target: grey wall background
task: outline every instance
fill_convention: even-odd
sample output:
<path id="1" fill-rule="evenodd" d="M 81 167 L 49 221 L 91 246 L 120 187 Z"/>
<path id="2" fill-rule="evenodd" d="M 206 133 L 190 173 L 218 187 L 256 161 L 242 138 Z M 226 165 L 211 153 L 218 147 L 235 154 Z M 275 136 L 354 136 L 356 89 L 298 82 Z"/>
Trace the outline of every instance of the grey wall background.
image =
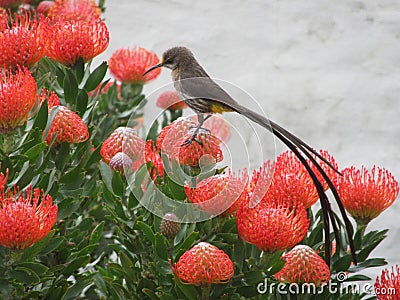
<path id="1" fill-rule="evenodd" d="M 398 180 L 400 176 L 400 124 L 399 120 L 400 104 L 400 2 L 387 0 L 365 1 L 309 1 L 305 0 L 287 1 L 248 1 L 240 0 L 220 1 L 148 0 L 144 1 L 108 0 L 105 18 L 111 34 L 111 42 L 108 50 L 96 60 L 107 60 L 117 48 L 139 45 L 153 50 L 160 56 L 170 46 L 185 45 L 190 47 L 211 76 L 234 83 L 252 95 L 261 105 L 272 119 L 298 135 L 315 147 L 328 149 L 337 160 L 341 168 L 352 165 L 360 166 L 364 164 L 369 167 L 375 164 L 388 168 Z M 389 265 L 400 263 L 400 253 L 398 249 L 400 237 L 399 215 L 400 201 L 396 203 L 370 224 L 369 229 L 390 228 L 389 236 L 373 255 L 388 258 Z M 146 94 L 171 81 L 169 71 L 163 70 L 161 76 L 145 88 Z M 374 277 L 380 273 L 380 268 L 367 273 Z M 156 109 L 154 103 L 149 103 L 149 109 Z M 278 152 L 285 148 L 278 143 Z"/>

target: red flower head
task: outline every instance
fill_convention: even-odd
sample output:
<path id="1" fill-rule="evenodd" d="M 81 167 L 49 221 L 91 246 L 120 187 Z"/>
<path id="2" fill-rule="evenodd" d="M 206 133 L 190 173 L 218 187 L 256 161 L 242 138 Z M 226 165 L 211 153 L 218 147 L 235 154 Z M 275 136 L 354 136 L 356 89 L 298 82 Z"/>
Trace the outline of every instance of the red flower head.
<path id="1" fill-rule="evenodd" d="M 173 272 L 183 284 L 203 285 L 227 283 L 234 274 L 234 267 L 233 263 L 227 254 L 211 244 L 204 242 L 200 242 L 181 256 L 178 262 L 170 266 Z"/>
<path id="2" fill-rule="evenodd" d="M 329 267 L 325 262 L 313 249 L 306 245 L 298 245 L 282 257 L 286 262 L 283 268 L 273 276 L 278 280 L 283 282 L 303 284 L 304 283 L 313 283 L 317 286 L 326 283 L 330 280 L 330 271 Z"/>
<path id="3" fill-rule="evenodd" d="M 398 265 L 396 265 L 394 270 L 392 266 L 391 272 L 387 269 L 383 270 L 380 279 L 378 276 L 374 285 L 375 291 L 376 296 L 378 300 L 400 300 L 400 269 Z"/>
<path id="4" fill-rule="evenodd" d="M 29 118 L 29 114 L 36 102 L 37 85 L 34 79 L 28 69 L 19 67 L 13 72 L 6 70 L 0 71 L 0 133 L 5 133 L 13 131 L 20 126 Z"/>
<path id="5" fill-rule="evenodd" d="M 85 62 L 86 62 L 103 52 L 107 47 L 109 43 L 109 33 L 106 24 L 100 19 L 94 20 L 82 21 L 71 21 L 57 20 L 52 26 L 52 32 L 51 41 L 47 52 L 47 56 L 67 66 L 73 66 L 81 56 Z"/>
<path id="6" fill-rule="evenodd" d="M 0 42 L 2 46 L 0 48 L 0 67 L 5 68 L 13 68 L 17 66 L 24 66 L 30 68 L 40 60 L 45 54 L 50 33 L 50 27 L 48 21 L 44 18 L 39 19 L 29 11 L 22 11 L 21 15 L 15 14 L 13 18 L 10 15 L 11 22 L 2 23 L 0 35 Z"/>
<path id="7" fill-rule="evenodd" d="M 184 189 L 188 199 L 202 210 L 212 215 L 217 215 L 221 214 L 225 216 L 230 214 L 234 214 L 241 202 L 248 198 L 247 187 L 248 175 L 246 169 L 242 174 L 236 177 L 229 171 L 228 174 L 221 174 L 212 176 L 205 179 L 198 183 L 195 188 L 191 188 L 189 184 L 185 185 Z"/>
<path id="8" fill-rule="evenodd" d="M 190 129 L 196 126 L 197 124 L 182 118 L 180 118 L 162 129 L 157 140 L 157 148 L 161 149 L 161 153 L 166 155 L 175 160 L 185 165 L 197 167 L 202 163 L 208 164 L 213 161 L 218 162 L 222 161 L 223 158 L 222 151 L 219 145 L 220 141 L 215 137 L 209 133 L 200 131 L 196 138 L 201 143 L 194 141 L 188 145 L 183 145 L 185 141 L 191 137 L 192 133 Z"/>
<path id="9" fill-rule="evenodd" d="M 125 153 L 132 161 L 136 161 L 139 159 L 143 161 L 144 146 L 145 144 L 143 140 L 139 137 L 134 129 L 127 127 L 118 127 L 103 143 L 101 147 L 100 153 L 104 161 L 109 165 L 111 158 L 119 152 Z"/>
<path id="10" fill-rule="evenodd" d="M 159 59 L 156 54 L 144 48 L 138 47 L 133 49 L 125 48 L 119 49 L 114 52 L 108 62 L 109 69 L 116 79 L 122 82 L 127 83 L 132 83 L 143 84 L 156 78 L 160 73 L 162 68 L 159 68 L 150 73 L 143 76 L 143 73 L 149 68 L 159 62 Z"/>
<path id="11" fill-rule="evenodd" d="M 0 0 L 0 7 L 4 8 L 8 8 L 15 7 L 21 4 L 22 2 L 22 0 Z"/>
<path id="12" fill-rule="evenodd" d="M 101 10 L 97 4 L 95 0 L 55 0 L 53 4 L 54 5 L 46 4 L 48 7 L 49 5 L 47 17 L 54 19 L 60 19 L 72 21 L 76 21 L 80 20 L 85 21 L 97 19 L 101 16 Z M 51 2 L 49 1 L 43 1 L 46 2 Z"/>
<path id="13" fill-rule="evenodd" d="M 345 208 L 356 221 L 360 223 L 366 224 L 376 217 L 387 208 L 393 204 L 397 197 L 399 192 L 399 185 L 392 174 L 389 171 L 379 167 L 374 166 L 370 172 L 363 165 L 361 170 L 359 170 L 354 167 L 347 168 L 342 171 L 343 176 L 338 177 L 337 181 L 337 185 L 338 192 Z"/>
<path id="14" fill-rule="evenodd" d="M 277 157 L 275 164 L 275 167 L 271 185 L 268 191 L 268 197 L 273 198 L 280 197 L 280 195 L 286 194 L 290 198 L 294 198 L 299 200 L 304 204 L 305 208 L 311 207 L 319 198 L 316 188 L 309 174 L 304 166 L 292 151 L 286 151 Z M 307 161 L 314 171 L 321 183 L 323 183 L 325 190 L 329 187 L 314 165 L 307 158 Z M 321 166 L 332 180 L 336 175 L 335 171 L 326 164 L 320 161 Z M 333 157 L 326 151 L 320 150 L 321 155 L 337 169 L 337 165 Z"/>
<path id="15" fill-rule="evenodd" d="M 307 217 L 307 213 L 302 203 L 295 199 L 291 200 L 288 199 L 276 200 L 271 201 L 263 201 L 252 208 L 247 201 L 243 201 L 236 212 L 236 217 L 238 232 L 241 238 L 245 241 L 253 244 L 262 251 L 273 252 L 290 248 L 299 243 L 306 235 L 310 222 Z"/>
<path id="16" fill-rule="evenodd" d="M 206 120 L 202 126 L 204 128 L 210 130 L 211 134 L 217 138 L 222 142 L 227 143 L 229 140 L 231 136 L 231 130 L 229 124 L 223 117 L 216 115 L 212 115 L 211 117 Z M 191 117 L 191 118 L 194 122 L 198 122 L 197 117 L 196 115 Z"/>
<path id="17" fill-rule="evenodd" d="M 65 107 L 61 106 L 57 95 L 51 90 L 48 100 L 49 114 L 54 106 L 58 106 L 58 111 L 52 123 L 48 134 L 45 140 L 48 146 L 51 142 L 54 134 L 58 133 L 54 145 L 56 145 L 65 142 L 72 144 L 73 143 L 80 143 L 86 141 L 89 137 L 88 128 L 79 115 Z M 42 91 L 42 98 L 43 96 L 43 89 Z"/>
<path id="18" fill-rule="evenodd" d="M 44 16 L 48 16 L 49 11 L 52 6 L 54 6 L 55 2 L 53 1 L 41 1 L 38 5 L 36 9 L 39 14 L 43 14 Z"/>
<path id="19" fill-rule="evenodd" d="M 175 110 L 183 109 L 187 107 L 186 103 L 181 99 L 176 91 L 163 91 L 165 92 L 161 93 L 157 100 L 156 105 L 158 107 L 162 109 Z"/>
<path id="20" fill-rule="evenodd" d="M 15 250 L 25 249 L 45 237 L 50 231 L 56 220 L 58 211 L 57 206 L 52 204 L 52 196 L 46 195 L 37 188 L 32 191 L 32 187 L 28 187 L 25 193 L 20 193 L 17 187 L 15 193 L 9 192 L 5 192 L 3 188 L 0 192 L 0 245 Z M 38 203 L 41 197 L 40 204 Z"/>

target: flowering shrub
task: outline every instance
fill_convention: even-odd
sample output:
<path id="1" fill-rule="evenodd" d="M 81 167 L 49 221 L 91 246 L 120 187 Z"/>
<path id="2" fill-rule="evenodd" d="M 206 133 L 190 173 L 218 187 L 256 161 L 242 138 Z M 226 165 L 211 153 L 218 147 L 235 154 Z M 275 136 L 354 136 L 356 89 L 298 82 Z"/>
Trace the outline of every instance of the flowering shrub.
<path id="1" fill-rule="evenodd" d="M 0 5 L 8 10 L 0 15 L 2 47 L 0 62 L 0 257 L 0 293 L 2 299 L 259 299 L 282 299 L 276 289 L 261 296 L 257 287 L 261 282 L 282 283 L 288 289 L 291 283 L 314 283 L 322 289 L 319 295 L 305 294 L 303 299 L 338 299 L 324 283 L 343 283 L 337 275 L 344 271 L 348 281 L 371 280 L 359 272 L 366 268 L 383 266 L 387 262 L 382 258 L 370 258 L 371 253 L 385 238 L 387 230 L 368 230 L 367 226 L 395 201 L 399 192 L 398 183 L 387 169 L 376 167 L 368 169 L 344 168 L 339 176 L 318 158 L 322 167 L 335 184 L 349 214 L 355 219 L 354 237 L 357 265 L 347 250 L 349 241 L 341 221 L 334 224 L 343 234 L 337 238 L 332 256 L 325 257 L 324 239 L 335 239 L 334 234 L 325 238 L 323 213 L 315 205 L 318 195 L 308 173 L 292 152 L 286 151 L 254 170 L 236 172 L 224 165 L 223 144 L 228 144 L 231 134 L 229 124 L 221 118 L 214 117 L 207 120 L 192 143 L 186 143 L 197 123 L 195 119 L 181 117 L 186 106 L 172 90 L 159 96 L 157 106 L 164 110 L 161 122 L 155 121 L 146 136 L 142 134 L 146 97 L 142 92 L 144 83 L 156 79 L 161 69 L 143 76 L 144 70 L 160 61 L 153 51 L 139 47 L 118 49 L 107 61 L 94 67 L 91 60 L 107 48 L 110 34 L 100 13 L 105 9 L 93 0 L 56 0 L 52 1 L 1 1 Z M 392 286 L 399 293 L 399 271 L 382 271 L 374 286 L 376 290 Z M 335 168 L 341 165 L 326 150 L 320 154 Z M 186 221 L 190 214 L 197 215 L 208 214 L 209 218 L 199 221 Z M 182 212 L 166 202 L 166 198 L 191 209 Z M 345 299 L 360 299 L 367 296 L 356 291 Z M 155 204 L 155 211 L 146 210 L 150 202 Z M 18 8 L 22 2 L 29 12 Z M 113 78 L 105 78 L 108 68 Z M 296 295 L 288 294 L 286 298 L 298 299 Z"/>

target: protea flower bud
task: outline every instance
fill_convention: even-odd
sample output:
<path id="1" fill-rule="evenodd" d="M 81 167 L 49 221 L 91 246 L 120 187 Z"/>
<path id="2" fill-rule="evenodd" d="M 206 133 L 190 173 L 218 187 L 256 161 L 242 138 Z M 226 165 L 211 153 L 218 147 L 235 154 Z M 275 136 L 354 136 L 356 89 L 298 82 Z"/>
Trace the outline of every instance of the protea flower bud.
<path id="1" fill-rule="evenodd" d="M 290 283 L 313 283 L 318 286 L 329 281 L 330 279 L 330 271 L 329 267 L 326 263 L 313 249 L 306 245 L 298 245 L 282 257 L 286 262 L 283 268 L 277 273 L 274 276 L 277 280 Z"/>
<path id="2" fill-rule="evenodd" d="M 118 152 L 118 153 L 114 155 L 111 159 L 109 163 L 110 168 L 115 171 L 122 172 L 125 170 L 123 169 L 132 168 L 133 163 L 130 157 L 126 154 L 122 152 Z"/>
<path id="3" fill-rule="evenodd" d="M 214 246 L 206 242 L 200 242 L 181 256 L 178 262 L 173 265 L 171 263 L 171 268 L 174 273 L 182 283 L 187 284 L 199 285 L 203 286 L 211 284 L 216 284 L 227 283 L 234 274 L 234 264 L 226 253 Z"/>
<path id="4" fill-rule="evenodd" d="M 174 213 L 166 213 L 163 218 L 160 224 L 160 232 L 165 236 L 171 238 L 175 237 L 178 232 L 180 231 L 180 226 L 181 228 L 179 221 L 177 217 Z"/>

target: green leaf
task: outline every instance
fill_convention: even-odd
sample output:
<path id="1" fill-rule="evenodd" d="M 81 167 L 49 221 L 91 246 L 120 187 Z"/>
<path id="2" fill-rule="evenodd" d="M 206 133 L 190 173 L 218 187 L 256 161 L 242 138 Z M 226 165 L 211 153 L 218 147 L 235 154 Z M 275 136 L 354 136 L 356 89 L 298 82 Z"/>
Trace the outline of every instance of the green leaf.
<path id="1" fill-rule="evenodd" d="M 69 288 L 67 292 L 62 299 L 65 300 L 72 300 L 77 299 L 85 288 L 89 286 L 92 282 L 91 278 L 94 274 L 93 272 L 91 275 L 84 277 L 76 281 L 76 283 Z"/>
<path id="2" fill-rule="evenodd" d="M 259 283 L 264 281 L 264 277 L 263 272 L 259 270 L 254 270 L 256 271 L 250 271 L 244 272 L 244 277 L 246 281 L 246 283 L 250 285 L 257 286 Z"/>
<path id="3" fill-rule="evenodd" d="M 199 234 L 199 232 L 192 232 L 182 243 L 178 248 L 177 251 L 181 250 L 185 251 L 192 247 L 192 246 L 194 242 L 197 238 Z"/>
<path id="4" fill-rule="evenodd" d="M 125 192 L 125 188 L 124 183 L 119 172 L 113 172 L 112 181 L 112 189 L 114 193 L 115 194 L 119 196 L 123 196 Z"/>
<path id="5" fill-rule="evenodd" d="M 45 100 L 42 104 L 37 114 L 32 128 L 34 128 L 32 129 L 38 128 L 41 130 L 43 130 L 46 126 L 46 125 L 48 118 L 48 107 L 47 100 Z"/>
<path id="6" fill-rule="evenodd" d="M 84 256 L 80 256 L 74 259 L 66 265 L 66 266 L 63 270 L 63 274 L 66 278 L 76 271 L 78 271 L 79 268 L 84 266 L 88 264 L 90 261 L 90 255 L 86 255 Z"/>
<path id="7" fill-rule="evenodd" d="M 84 76 L 84 69 L 85 63 L 82 57 L 79 57 L 78 61 L 77 61 L 73 67 L 73 69 L 77 78 L 78 82 L 81 82 Z"/>
<path id="8" fill-rule="evenodd" d="M 135 228 L 142 230 L 144 234 L 153 245 L 155 241 L 155 236 L 153 230 L 145 223 L 141 221 L 136 221 L 134 225 Z"/>
<path id="9" fill-rule="evenodd" d="M 84 89 L 88 92 L 94 90 L 101 82 L 105 76 L 105 75 L 107 71 L 108 67 L 106 62 L 104 62 L 94 70 L 89 76 L 85 84 Z"/>
<path id="10" fill-rule="evenodd" d="M 92 233 L 89 239 L 89 244 L 94 244 L 98 243 L 102 235 L 105 223 L 103 220 L 101 223 L 96 226 L 92 232 Z"/>
<path id="11" fill-rule="evenodd" d="M 88 101 L 88 95 L 86 91 L 84 90 L 79 90 L 79 92 L 77 96 L 77 103 L 76 108 L 80 117 L 83 117 L 87 109 Z"/>
<path id="12" fill-rule="evenodd" d="M 340 271 L 347 271 L 349 268 L 352 261 L 352 256 L 349 254 L 345 254 L 345 255 L 341 257 L 336 261 L 333 263 L 332 268 L 334 270 L 339 272 Z"/>
<path id="13" fill-rule="evenodd" d="M 38 144 L 37 144 L 32 147 L 27 151 L 26 150 L 25 154 L 29 159 L 31 161 L 35 160 L 41 153 L 45 148 L 46 150 L 46 143 L 42 142 Z"/>
<path id="14" fill-rule="evenodd" d="M 55 231 L 53 230 L 51 231 L 50 231 L 48 235 L 41 240 L 36 243 L 30 247 L 24 250 L 20 260 L 22 261 L 26 261 L 31 259 L 39 253 L 49 242 L 52 238 L 54 234 Z"/>
<path id="15" fill-rule="evenodd" d="M 63 85 L 64 89 L 64 97 L 67 103 L 74 104 L 76 103 L 78 92 L 78 83 L 74 73 L 70 70 L 69 69 L 64 79 Z"/>
<path id="16" fill-rule="evenodd" d="M 102 178 L 104 183 L 105 183 L 108 190 L 111 191 L 113 190 L 111 180 L 113 175 L 112 171 L 109 167 L 105 162 L 101 161 L 99 166 Z"/>
<path id="17" fill-rule="evenodd" d="M 28 285 L 31 285 L 35 283 L 39 283 L 40 282 L 40 278 L 33 270 L 22 267 L 16 267 L 15 270 L 12 270 L 8 273 L 10 273 L 10 277 L 24 283 Z"/>
<path id="18" fill-rule="evenodd" d="M 194 300 L 199 299 L 197 296 L 197 292 L 194 286 L 193 285 L 189 285 L 183 284 L 177 279 L 175 277 L 175 283 L 180 290 L 187 298 L 187 299 Z"/>
<path id="19" fill-rule="evenodd" d="M 17 269 L 20 267 L 34 271 L 37 275 L 43 275 L 49 268 L 46 266 L 37 262 L 23 262 L 17 265 Z"/>
<path id="20" fill-rule="evenodd" d="M 156 255 L 162 259 L 167 261 L 168 259 L 168 251 L 167 242 L 165 238 L 162 234 L 158 233 L 155 234 L 155 239 L 154 248 Z"/>

